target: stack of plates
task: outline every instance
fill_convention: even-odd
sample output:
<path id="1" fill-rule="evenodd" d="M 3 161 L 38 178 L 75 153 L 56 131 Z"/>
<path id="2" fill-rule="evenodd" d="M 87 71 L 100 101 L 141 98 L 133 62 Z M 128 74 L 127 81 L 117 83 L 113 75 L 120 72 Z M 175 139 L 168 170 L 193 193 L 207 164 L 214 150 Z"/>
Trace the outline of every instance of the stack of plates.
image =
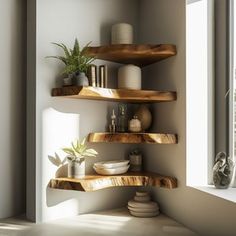
<path id="1" fill-rule="evenodd" d="M 136 192 L 136 195 L 132 201 L 131 199 L 128 203 L 128 208 L 130 212 L 131 215 L 138 217 L 152 217 L 156 216 L 160 214 L 159 207 L 157 203 L 152 201 L 148 192 Z"/>
<path id="2" fill-rule="evenodd" d="M 113 160 L 115 161 L 110 161 L 100 162 L 94 163 L 94 165 L 93 167 L 97 174 L 104 175 L 113 175 L 122 174 L 127 172 L 129 168 L 129 160 Z"/>

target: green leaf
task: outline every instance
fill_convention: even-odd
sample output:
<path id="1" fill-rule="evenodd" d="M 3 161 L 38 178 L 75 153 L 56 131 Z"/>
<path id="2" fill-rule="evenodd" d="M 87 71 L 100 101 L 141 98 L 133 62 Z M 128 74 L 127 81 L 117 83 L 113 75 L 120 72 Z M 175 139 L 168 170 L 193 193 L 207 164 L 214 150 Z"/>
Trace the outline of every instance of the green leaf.
<path id="1" fill-rule="evenodd" d="M 75 156 L 75 153 L 73 149 L 69 148 L 63 148 L 62 150 L 66 153 L 70 155 Z"/>

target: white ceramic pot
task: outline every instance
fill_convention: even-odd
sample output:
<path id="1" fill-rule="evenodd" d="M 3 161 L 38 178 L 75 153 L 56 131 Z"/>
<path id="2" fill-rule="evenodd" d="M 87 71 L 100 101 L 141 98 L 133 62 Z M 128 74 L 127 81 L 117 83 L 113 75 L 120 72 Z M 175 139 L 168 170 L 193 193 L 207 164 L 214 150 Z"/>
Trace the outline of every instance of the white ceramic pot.
<path id="1" fill-rule="evenodd" d="M 68 177 L 71 178 L 81 178 L 85 177 L 85 160 L 83 159 L 78 160 L 80 161 L 72 161 L 68 160 Z"/>
<path id="2" fill-rule="evenodd" d="M 111 34 L 111 38 L 112 44 L 132 44 L 133 42 L 133 29 L 132 25 L 125 23 L 119 23 L 112 26 Z"/>
<path id="3" fill-rule="evenodd" d="M 126 65 L 119 68 L 118 73 L 118 88 L 123 89 L 127 89 L 140 90 L 141 88 L 141 68 L 137 66 L 129 64 L 130 65 Z"/>

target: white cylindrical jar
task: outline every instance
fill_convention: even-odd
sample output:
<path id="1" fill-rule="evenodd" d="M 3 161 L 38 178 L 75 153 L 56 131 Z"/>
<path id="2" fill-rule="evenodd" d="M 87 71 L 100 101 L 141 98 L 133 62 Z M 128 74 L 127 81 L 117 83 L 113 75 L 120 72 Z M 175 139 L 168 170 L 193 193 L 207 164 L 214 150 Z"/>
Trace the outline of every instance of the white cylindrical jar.
<path id="1" fill-rule="evenodd" d="M 119 23 L 112 26 L 111 35 L 111 43 L 114 44 L 132 44 L 133 42 L 133 29 L 132 25 L 125 23 Z"/>
<path id="2" fill-rule="evenodd" d="M 119 68 L 118 73 L 118 88 L 123 89 L 128 89 L 141 90 L 141 68 L 137 66 L 129 64 L 130 65 L 126 65 Z"/>

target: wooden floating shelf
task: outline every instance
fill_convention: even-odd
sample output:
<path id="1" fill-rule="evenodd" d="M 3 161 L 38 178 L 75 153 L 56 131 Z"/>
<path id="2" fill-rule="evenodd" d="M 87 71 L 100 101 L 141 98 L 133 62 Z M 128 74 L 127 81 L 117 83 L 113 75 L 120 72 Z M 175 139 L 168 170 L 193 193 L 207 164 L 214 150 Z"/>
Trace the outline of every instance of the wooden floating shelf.
<path id="1" fill-rule="evenodd" d="M 161 44 L 157 45 L 145 44 L 136 45 L 132 44 L 119 44 L 117 45 L 113 45 L 94 47 L 88 47 L 86 54 L 96 57 L 96 59 L 108 60 L 109 61 L 126 64 L 132 64 L 140 66 L 145 66 L 159 61 L 175 55 L 177 54 L 175 45 L 167 44 Z"/>
<path id="2" fill-rule="evenodd" d="M 97 143 L 103 142 L 108 143 L 137 143 L 158 144 L 175 144 L 178 142 L 176 134 L 169 134 L 149 133 L 110 133 L 107 132 L 103 133 L 90 133 L 88 137 L 88 141 L 90 142 Z"/>
<path id="3" fill-rule="evenodd" d="M 113 101 L 137 102 L 141 103 L 154 102 L 162 102 L 173 101 L 177 99 L 177 97 L 176 92 L 170 92 L 146 90 L 134 90 L 118 89 L 114 89 L 94 87 L 87 87 L 67 86 L 69 87 L 56 88 L 52 89 L 52 96 L 61 96 L 69 98 L 84 99 L 98 100 Z"/>
<path id="4" fill-rule="evenodd" d="M 49 187 L 56 189 L 73 190 L 89 192 L 107 188 L 111 187 L 130 186 L 148 186 L 161 187 L 171 189 L 177 187 L 177 179 L 172 177 L 159 175 L 159 174 L 144 172 L 128 172 L 128 173 L 121 175 L 106 176 L 96 175 L 88 175 L 82 179 L 63 178 L 59 178 L 51 179 L 49 183 Z"/>

